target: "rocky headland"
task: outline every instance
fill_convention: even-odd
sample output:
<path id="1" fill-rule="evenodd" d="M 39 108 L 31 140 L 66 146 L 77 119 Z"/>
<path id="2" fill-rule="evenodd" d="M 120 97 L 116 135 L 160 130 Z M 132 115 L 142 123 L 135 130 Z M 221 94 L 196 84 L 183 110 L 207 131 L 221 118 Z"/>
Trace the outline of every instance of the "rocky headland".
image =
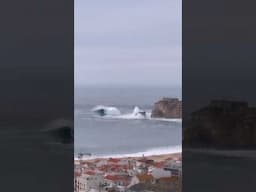
<path id="1" fill-rule="evenodd" d="M 152 112 L 151 117 L 158 118 L 182 118 L 182 101 L 177 98 L 162 98 L 162 99 L 155 103 Z"/>

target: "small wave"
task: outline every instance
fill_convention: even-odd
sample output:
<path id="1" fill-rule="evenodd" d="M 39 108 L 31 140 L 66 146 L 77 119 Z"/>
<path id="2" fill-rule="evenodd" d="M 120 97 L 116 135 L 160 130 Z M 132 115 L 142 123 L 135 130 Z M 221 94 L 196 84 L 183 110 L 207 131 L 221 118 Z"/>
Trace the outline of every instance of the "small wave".
<path id="1" fill-rule="evenodd" d="M 171 119 L 165 118 L 151 118 L 151 120 L 162 121 L 173 122 L 182 123 L 182 119 L 180 118 L 175 118 Z"/>
<path id="2" fill-rule="evenodd" d="M 145 156 L 160 155 L 171 154 L 180 153 L 182 152 L 182 148 L 179 144 L 178 146 L 173 146 L 161 147 L 149 149 L 141 152 L 132 153 L 124 154 L 120 154 L 102 155 L 96 155 L 86 156 L 81 159 L 85 160 L 100 158 L 115 158 L 132 157 L 140 157 Z M 75 161 L 76 160 L 79 158 L 75 157 Z"/>

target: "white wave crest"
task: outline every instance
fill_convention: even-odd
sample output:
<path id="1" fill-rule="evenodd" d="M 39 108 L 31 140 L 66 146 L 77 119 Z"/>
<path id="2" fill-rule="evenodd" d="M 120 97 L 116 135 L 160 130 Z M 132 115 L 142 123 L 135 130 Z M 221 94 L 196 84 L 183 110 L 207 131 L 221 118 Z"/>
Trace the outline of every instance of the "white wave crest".
<path id="1" fill-rule="evenodd" d="M 141 119 L 150 120 L 161 121 L 174 122 L 181 123 L 182 121 L 182 119 L 175 119 L 159 118 L 155 118 L 151 117 L 151 111 L 148 111 L 140 109 L 138 106 L 135 106 L 132 113 L 121 114 L 120 110 L 118 108 L 114 107 L 105 106 L 101 105 L 99 105 L 95 107 L 91 110 L 100 116 L 105 118 L 120 119 L 132 120 Z"/>
<path id="2" fill-rule="evenodd" d="M 120 110 L 115 107 L 106 106 L 100 105 L 97 106 L 92 109 L 92 111 L 100 115 L 101 116 L 114 116 L 119 115 L 121 114 Z"/>

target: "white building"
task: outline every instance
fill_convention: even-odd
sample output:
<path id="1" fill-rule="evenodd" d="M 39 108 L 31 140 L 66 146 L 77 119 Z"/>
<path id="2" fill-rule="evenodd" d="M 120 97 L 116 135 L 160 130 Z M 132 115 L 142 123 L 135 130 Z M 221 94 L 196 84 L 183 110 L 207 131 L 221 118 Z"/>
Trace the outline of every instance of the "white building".
<path id="1" fill-rule="evenodd" d="M 103 176 L 98 174 L 84 174 L 79 177 L 76 178 L 75 182 L 76 188 L 76 192 L 88 192 L 92 189 L 99 190 L 100 188 L 100 186 L 103 182 Z"/>
<path id="2" fill-rule="evenodd" d="M 156 179 L 158 179 L 162 177 L 171 177 L 172 175 L 170 171 L 165 170 L 161 168 L 156 168 L 151 171 L 152 176 Z"/>

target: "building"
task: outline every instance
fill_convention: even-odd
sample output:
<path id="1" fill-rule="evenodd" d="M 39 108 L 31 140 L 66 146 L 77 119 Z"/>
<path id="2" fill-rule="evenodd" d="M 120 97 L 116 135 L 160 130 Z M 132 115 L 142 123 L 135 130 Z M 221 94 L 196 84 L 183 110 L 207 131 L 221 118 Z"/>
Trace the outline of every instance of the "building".
<path id="1" fill-rule="evenodd" d="M 88 192 L 92 189 L 98 190 L 99 191 L 101 186 L 104 181 L 103 180 L 103 176 L 94 172 L 90 171 L 86 172 L 86 173 L 79 176 L 75 178 L 75 192 Z"/>

